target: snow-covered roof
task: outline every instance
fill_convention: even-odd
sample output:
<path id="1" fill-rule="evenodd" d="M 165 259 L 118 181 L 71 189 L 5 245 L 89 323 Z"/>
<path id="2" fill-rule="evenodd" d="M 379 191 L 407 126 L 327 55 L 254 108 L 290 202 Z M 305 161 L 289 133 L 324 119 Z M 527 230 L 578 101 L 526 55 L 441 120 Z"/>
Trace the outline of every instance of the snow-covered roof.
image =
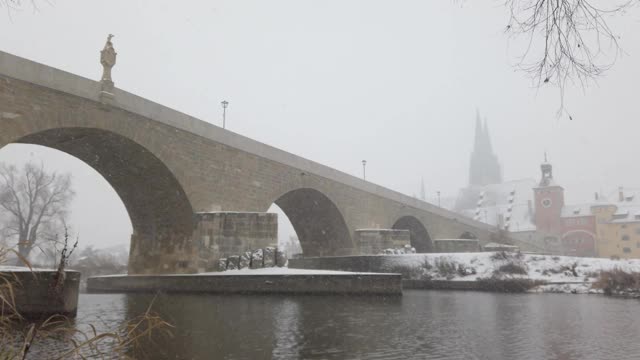
<path id="1" fill-rule="evenodd" d="M 561 217 L 565 218 L 576 217 L 592 216 L 591 209 L 593 203 L 585 203 L 583 204 L 565 205 L 561 211 Z"/>
<path id="2" fill-rule="evenodd" d="M 506 248 L 511 249 L 518 248 L 518 246 L 491 242 L 484 245 L 483 248 Z"/>

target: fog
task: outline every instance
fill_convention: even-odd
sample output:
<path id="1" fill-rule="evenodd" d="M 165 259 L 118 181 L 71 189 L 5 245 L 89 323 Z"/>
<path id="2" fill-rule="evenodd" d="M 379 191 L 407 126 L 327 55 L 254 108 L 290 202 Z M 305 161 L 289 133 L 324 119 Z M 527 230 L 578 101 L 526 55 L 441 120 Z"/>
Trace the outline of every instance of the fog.
<path id="1" fill-rule="evenodd" d="M 560 104 L 560 92 L 554 87 L 535 88 L 525 74 L 514 69 L 523 42 L 503 34 L 509 16 L 501 1 L 298 1 L 191 1 L 188 6 L 176 1 L 73 1 L 37 2 L 38 11 L 27 10 L 0 14 L 0 50 L 98 81 L 102 71 L 98 57 L 108 33 L 113 33 L 118 60 L 112 74 L 117 87 L 221 126 L 221 100 L 228 100 L 227 129 L 356 176 L 362 176 L 362 159 L 367 159 L 367 180 L 409 195 L 418 194 L 423 177 L 428 198 L 455 196 L 468 182 L 469 156 L 472 149 L 476 109 L 488 120 L 493 146 L 502 166 L 504 179 L 537 178 L 545 150 L 554 166 L 555 179 L 565 188 L 568 202 L 588 201 L 595 190 L 607 192 L 619 186 L 640 187 L 640 169 L 634 164 L 640 109 L 637 105 L 640 46 L 640 12 L 636 10 L 610 22 L 625 52 L 610 71 L 586 88 L 575 85 L 566 90 L 565 103 L 573 118 L 555 116 Z M 132 230 L 124 207 L 106 181 L 84 164 L 64 154 L 34 146 L 11 145 L 0 150 L 0 161 L 19 163 L 31 160 L 44 162 L 47 168 L 73 174 L 76 194 L 70 221 L 85 243 L 100 246 L 128 242 Z"/>

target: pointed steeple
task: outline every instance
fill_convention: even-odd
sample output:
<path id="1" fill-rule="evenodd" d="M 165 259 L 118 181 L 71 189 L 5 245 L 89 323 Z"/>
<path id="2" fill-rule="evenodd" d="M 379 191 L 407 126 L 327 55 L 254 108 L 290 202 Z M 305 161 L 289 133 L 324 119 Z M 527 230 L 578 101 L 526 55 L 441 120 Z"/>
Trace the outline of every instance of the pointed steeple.
<path id="1" fill-rule="evenodd" d="M 486 145 L 486 151 L 489 153 L 493 153 L 493 151 L 490 138 L 488 127 L 488 122 L 486 116 L 484 120 L 483 132 L 484 140 Z"/>
<path id="2" fill-rule="evenodd" d="M 484 141 L 483 140 L 484 137 L 482 125 L 480 114 L 478 109 L 476 109 L 476 124 L 475 129 L 474 148 L 474 152 L 477 152 L 482 151 L 483 146 L 482 146 Z"/>
<path id="3" fill-rule="evenodd" d="M 498 183 L 502 182 L 502 176 L 500 166 L 496 157 L 493 152 L 488 127 L 488 122 L 485 117 L 483 121 L 478 110 L 476 112 L 476 123 L 474 144 L 473 151 L 471 155 L 470 172 L 469 181 L 470 185 L 485 185 Z"/>

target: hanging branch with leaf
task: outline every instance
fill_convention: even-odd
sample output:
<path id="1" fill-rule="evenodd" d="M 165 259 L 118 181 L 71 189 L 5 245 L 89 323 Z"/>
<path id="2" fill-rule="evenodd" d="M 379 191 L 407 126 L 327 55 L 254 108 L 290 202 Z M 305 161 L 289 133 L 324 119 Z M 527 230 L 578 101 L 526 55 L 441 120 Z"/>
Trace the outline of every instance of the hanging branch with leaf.
<path id="1" fill-rule="evenodd" d="M 565 87 L 569 82 L 585 87 L 588 83 L 601 75 L 613 65 L 621 53 L 619 41 L 620 37 L 612 30 L 607 21 L 611 16 L 623 13 L 638 1 L 626 0 L 616 4 L 612 1 L 582 0 L 505 0 L 505 6 L 510 10 L 510 19 L 506 29 L 507 34 L 527 38 L 528 44 L 518 62 L 517 66 L 532 78 L 536 87 L 551 83 L 559 88 L 563 99 Z M 563 104 L 560 111 L 564 111 Z"/>

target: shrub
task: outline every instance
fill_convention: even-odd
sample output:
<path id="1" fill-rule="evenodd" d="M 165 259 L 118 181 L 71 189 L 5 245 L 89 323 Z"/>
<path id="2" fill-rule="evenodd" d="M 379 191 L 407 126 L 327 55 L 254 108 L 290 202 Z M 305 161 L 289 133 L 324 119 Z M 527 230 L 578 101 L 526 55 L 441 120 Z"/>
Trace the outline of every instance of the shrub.
<path id="1" fill-rule="evenodd" d="M 421 267 L 417 267 L 408 265 L 403 265 L 399 264 L 385 267 L 385 272 L 393 273 L 397 273 L 401 274 L 403 279 L 420 280 L 423 276 L 423 272 Z"/>
<path id="2" fill-rule="evenodd" d="M 462 277 L 470 275 L 474 275 L 477 273 L 475 268 L 473 267 L 468 267 L 462 264 L 458 264 L 457 270 L 457 274 Z"/>
<path id="3" fill-rule="evenodd" d="M 520 293 L 525 292 L 537 286 L 544 285 L 546 282 L 539 280 L 535 280 L 520 278 L 502 278 L 495 276 L 488 278 L 481 278 L 477 280 L 481 290 L 498 292 L 513 293 Z"/>
<path id="4" fill-rule="evenodd" d="M 519 260 L 523 258 L 524 255 L 519 251 L 514 252 L 510 251 L 499 251 L 492 254 L 490 258 L 495 261 L 511 261 L 515 259 Z"/>
<path id="5" fill-rule="evenodd" d="M 522 264 L 514 262 L 509 262 L 507 263 L 502 265 L 495 271 L 499 273 L 510 274 L 526 275 L 529 273 L 528 272 L 524 264 Z"/>
<path id="6" fill-rule="evenodd" d="M 453 278 L 458 272 L 458 264 L 454 261 L 450 259 L 442 258 L 437 258 L 435 261 L 435 266 L 439 275 L 448 279 Z"/>
<path id="7" fill-rule="evenodd" d="M 604 293 L 608 295 L 621 295 L 640 292 L 640 273 L 636 272 L 627 272 L 618 268 L 608 271 L 601 271 L 598 278 L 591 287 L 603 290 Z"/>
<path id="8" fill-rule="evenodd" d="M 542 275 L 547 276 L 551 274 L 558 274 L 563 273 L 568 276 L 572 276 L 577 277 L 579 276 L 577 272 L 577 266 L 578 266 L 577 262 L 572 263 L 574 264 L 568 265 L 563 265 L 559 267 L 556 268 L 546 269 L 542 272 Z"/>

